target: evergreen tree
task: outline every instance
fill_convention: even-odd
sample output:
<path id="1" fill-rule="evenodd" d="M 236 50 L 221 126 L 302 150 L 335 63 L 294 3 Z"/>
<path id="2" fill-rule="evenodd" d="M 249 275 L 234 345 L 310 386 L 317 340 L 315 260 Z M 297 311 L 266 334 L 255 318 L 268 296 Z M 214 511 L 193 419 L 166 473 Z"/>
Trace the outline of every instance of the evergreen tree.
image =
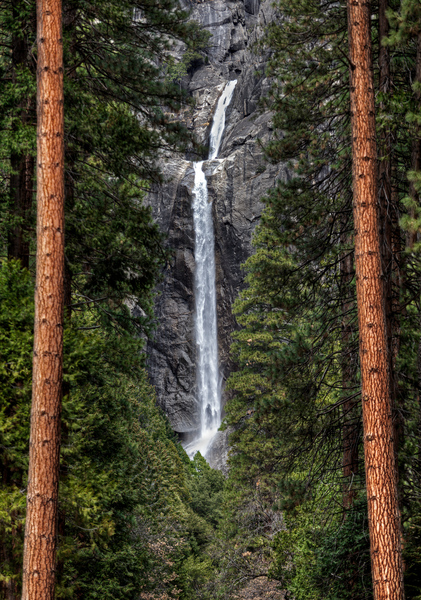
<path id="1" fill-rule="evenodd" d="M 348 45 L 345 4 L 323 2 L 279 2 L 279 19 L 269 27 L 266 41 L 272 51 L 269 72 L 277 78 L 267 104 L 274 112 L 275 135 L 267 150 L 269 160 L 289 162 L 289 176 L 265 199 L 266 207 L 254 240 L 257 253 L 246 262 L 247 286 L 235 306 L 242 329 L 235 337 L 233 352 L 240 369 L 229 378 L 234 394 L 227 406 L 227 424 L 232 426 L 231 482 L 243 490 L 241 502 L 259 486 L 269 506 L 285 509 L 290 527 L 298 505 L 311 507 L 316 498 L 336 526 L 336 535 L 341 536 L 339 513 L 345 522 L 361 509 L 365 487 L 361 438 L 360 376 L 358 358 L 353 236 L 348 58 L 342 49 Z M 389 280 L 383 291 L 390 301 L 388 316 L 389 366 L 396 371 L 392 375 L 395 398 L 395 430 L 399 435 L 400 486 L 408 537 L 415 523 L 416 502 L 408 499 L 418 485 L 412 474 L 417 453 L 411 442 L 418 422 L 413 409 L 416 375 L 418 333 L 414 336 L 418 311 L 415 256 L 403 256 L 404 237 L 396 216 L 406 212 L 402 201 L 408 189 L 405 173 L 410 163 L 410 129 L 402 126 L 403 107 L 411 95 L 410 80 L 415 72 L 413 40 L 404 53 L 391 49 L 388 57 L 392 90 L 384 90 L 376 96 L 378 110 L 377 133 L 386 139 L 379 158 L 377 176 L 392 189 L 382 226 L 384 279 Z M 375 86 L 384 85 L 384 72 L 377 61 L 383 62 L 384 28 L 375 12 L 370 31 L 375 44 L 374 61 Z M 359 559 L 343 556 L 342 568 L 347 575 L 345 588 L 354 598 Z M 368 538 L 354 530 L 355 537 L 363 541 L 359 556 L 368 556 Z M 335 594 L 323 591 L 320 580 L 314 582 L 314 593 Z M 402 68 L 403 61 L 412 66 L 409 73 Z M 383 173 L 384 161 L 391 161 L 387 173 Z M 415 561 L 414 545 L 410 560 Z"/>
<path id="2" fill-rule="evenodd" d="M 356 282 L 360 347 L 360 360 L 364 430 L 364 446 L 373 586 L 375 600 L 390 598 L 404 598 L 400 518 L 396 482 L 391 396 L 386 331 L 386 316 L 384 307 L 378 211 L 376 126 L 371 45 L 371 12 L 368 5 L 348 2 L 348 15 L 350 74 L 350 94 L 352 123 L 351 132 L 352 136 Z"/>
<path id="3" fill-rule="evenodd" d="M 212 538 L 212 526 L 218 515 L 218 499 L 224 478 L 198 459 L 192 464 L 177 441 L 165 417 L 156 406 L 154 393 L 146 379 L 141 340 L 110 330 L 92 328 L 96 314 L 74 313 L 64 332 L 64 383 L 68 393 L 63 397 L 62 442 L 60 463 L 59 532 L 56 594 L 58 598 L 149 598 L 194 598 L 196 589 L 212 572 L 210 560 L 203 553 Z M 0 427 L 2 478 L 0 489 L 1 588 L 0 598 L 20 598 L 28 459 L 33 327 L 33 284 L 30 274 L 17 262 L 3 262 L 0 271 L 0 407 Z"/>
<path id="4" fill-rule="evenodd" d="M 158 161 L 163 151 L 183 148 L 191 139 L 178 121 L 171 121 L 168 114 L 186 101 L 177 86 L 163 76 L 163 66 L 175 42 L 195 46 L 205 38 L 173 0 L 158 4 L 148 0 L 135 4 L 124 2 L 65 2 L 63 6 L 65 116 L 65 167 L 66 235 L 65 294 L 67 325 L 65 337 L 64 398 L 59 510 L 59 557 L 57 569 L 58 597 L 126 598 L 141 593 L 144 598 L 191 596 L 195 582 L 207 573 L 208 565 L 200 559 L 200 548 L 206 544 L 212 528 L 191 509 L 186 474 L 188 460 L 154 405 L 154 396 L 144 380 L 142 345 L 138 331 L 149 331 L 152 321 L 152 289 L 165 258 L 159 233 L 142 201 L 152 182 L 160 180 Z M 29 259 L 35 250 L 33 214 L 29 208 L 23 215 L 13 178 L 21 176 L 16 157 L 34 157 L 35 125 L 33 105 L 36 65 L 34 3 L 25 3 L 16 14 L 17 3 L 4 2 L 0 10 L 2 44 L 0 54 L 2 96 L 1 127 L 2 144 L 1 229 L 3 256 L 21 236 L 29 245 Z M 6 339 L 1 340 L 14 368 L 2 374 L 5 391 L 17 381 L 18 393 L 2 398 L 2 498 L 1 593 L 9 599 L 19 597 L 21 581 L 23 507 L 28 430 L 30 377 L 28 364 L 32 322 L 29 314 L 16 307 L 16 280 L 25 281 L 25 290 L 32 286 L 27 272 L 2 261 L 5 290 L 17 327 L 2 312 L 6 335 L 25 336 L 14 357 Z M 25 36 L 26 55 L 16 68 L 9 51 L 22 30 Z M 33 265 L 22 250 L 19 263 Z M 30 191 L 29 205 L 36 182 L 21 189 Z M 18 418 L 21 427 L 12 433 Z"/>
<path id="5" fill-rule="evenodd" d="M 64 167 L 63 60 L 61 0 L 37 0 L 37 239 L 34 335 L 30 444 L 23 566 L 22 599 L 27 600 L 53 600 L 55 593 L 55 583 L 58 511 L 58 498 L 63 362 L 64 294 Z"/>
<path id="6" fill-rule="evenodd" d="M 0 238 L 3 251 L 20 260 L 23 266 L 29 267 L 29 252 L 30 230 L 34 222 L 32 207 L 36 129 L 36 83 L 34 54 L 32 50 L 35 39 L 35 3 L 13 2 L 5 1 L 0 8 L 0 31 L 1 41 L 0 62 L 1 110 L 0 123 L 2 175 L 0 193 L 2 212 Z"/>
<path id="7" fill-rule="evenodd" d="M 301 457 L 313 464 L 309 477 L 316 478 L 324 468 L 342 470 L 343 452 L 342 432 L 346 415 L 350 446 L 358 439 L 359 419 L 354 402 L 358 394 L 355 298 L 353 278 L 351 232 L 352 228 L 348 93 L 348 64 L 341 51 L 347 37 L 345 6 L 335 3 L 301 2 L 279 4 L 282 20 L 270 28 L 267 43 L 275 50 L 269 66 L 278 83 L 268 101 L 274 110 L 274 122 L 277 134 L 266 150 L 271 161 L 289 161 L 290 177 L 278 185 L 265 200 L 267 206 L 254 240 L 257 253 L 247 262 L 248 286 L 235 306 L 239 320 L 245 329 L 238 334 L 234 349 L 242 369 L 231 378 L 231 385 L 238 393 L 228 409 L 228 423 L 241 426 L 233 435 L 234 440 L 239 439 L 239 432 L 266 417 L 275 418 L 272 437 L 280 426 L 283 435 L 278 444 L 281 455 L 267 457 L 268 461 L 282 462 L 285 469 L 300 465 Z M 254 407 L 249 417 L 246 413 L 252 397 Z M 317 462 L 305 454 L 306 450 L 318 456 Z"/>
<path id="8" fill-rule="evenodd" d="M 170 116 L 186 99 L 177 85 L 163 75 L 165 61 L 173 62 L 170 53 L 174 45 L 184 43 L 191 47 L 199 46 L 206 38 L 193 23 L 187 22 L 187 14 L 172 0 L 160 4 L 147 0 L 138 3 L 122 2 L 81 2 L 70 0 L 63 5 L 65 113 L 66 217 L 66 305 L 93 302 L 103 303 L 102 318 L 115 323 L 127 298 L 137 298 L 141 310 L 137 314 L 151 316 L 151 290 L 164 256 L 158 231 L 151 221 L 150 211 L 142 205 L 143 195 L 152 183 L 159 180 L 159 158 L 165 150 L 185 147 L 191 140 L 186 128 Z M 34 231 L 34 223 L 28 209 L 25 222 L 10 205 L 15 171 L 10 156 L 34 156 L 35 124 L 32 103 L 34 96 L 36 63 L 32 49 L 35 38 L 33 11 L 35 4 L 29 3 L 16 17 L 14 3 L 1 3 L 0 16 L 4 24 L 0 62 L 4 73 L 3 86 L 2 134 L 6 153 L 3 157 L 2 219 L 1 230 L 4 248 L 14 245 L 16 225 L 22 226 L 28 243 L 28 231 Z M 25 33 L 26 56 L 17 82 L 8 50 L 13 46 L 13 31 Z M 23 118 L 19 105 L 30 106 L 28 117 Z M 139 327 L 146 326 L 147 319 L 138 318 Z M 21 195 L 19 202 L 32 203 Z"/>

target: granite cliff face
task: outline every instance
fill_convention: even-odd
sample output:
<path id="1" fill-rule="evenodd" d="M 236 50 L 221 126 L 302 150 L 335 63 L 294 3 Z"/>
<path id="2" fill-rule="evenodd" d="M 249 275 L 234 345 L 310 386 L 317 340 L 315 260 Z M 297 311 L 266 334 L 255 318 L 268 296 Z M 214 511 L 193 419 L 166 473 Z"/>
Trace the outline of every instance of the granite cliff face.
<path id="1" fill-rule="evenodd" d="M 222 389 L 231 367 L 229 353 L 232 332 L 237 326 L 230 307 L 243 284 L 242 264 L 252 252 L 251 239 L 262 210 L 261 198 L 278 177 L 287 175 L 278 169 L 264 163 L 260 144 L 266 144 L 271 134 L 270 115 L 258 112 L 258 101 L 268 90 L 269 83 L 264 74 L 265 57 L 254 54 L 252 46 L 272 16 L 272 9 L 268 0 L 262 3 L 257 0 L 205 0 L 201 3 L 185 2 L 193 10 L 192 17 L 212 33 L 207 51 L 208 62 L 199 67 L 183 82 L 196 101 L 196 108 L 187 117 L 188 126 L 193 129 L 199 141 L 206 145 L 217 100 L 227 81 L 237 79 L 234 95 L 226 115 L 226 125 L 218 160 L 205 162 L 209 196 L 213 209 L 215 240 L 219 356 Z M 194 238 L 192 204 L 192 194 L 194 175 L 191 161 L 169 157 L 165 162 L 165 175 L 170 181 L 148 197 L 155 218 L 167 236 L 169 245 L 173 251 L 173 259 L 166 272 L 156 306 L 159 328 L 148 348 L 148 360 L 150 377 L 157 391 L 158 401 L 167 414 L 174 430 L 185 440 L 192 439 L 199 426 L 200 410 L 196 398 L 196 357 L 193 316 L 194 308 Z M 218 467 L 224 443 L 222 434 L 215 442 L 212 463 Z"/>

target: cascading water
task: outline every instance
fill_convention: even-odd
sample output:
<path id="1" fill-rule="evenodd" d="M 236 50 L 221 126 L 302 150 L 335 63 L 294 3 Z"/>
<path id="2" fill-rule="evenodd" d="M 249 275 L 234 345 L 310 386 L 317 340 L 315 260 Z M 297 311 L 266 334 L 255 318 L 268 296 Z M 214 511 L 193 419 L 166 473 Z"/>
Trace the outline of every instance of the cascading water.
<path id="1" fill-rule="evenodd" d="M 218 157 L 219 149 L 225 127 L 226 110 L 232 99 L 237 80 L 232 80 L 227 83 L 218 101 L 213 120 L 210 136 L 210 143 L 208 161 Z"/>
<path id="2" fill-rule="evenodd" d="M 197 353 L 197 375 L 198 397 L 201 408 L 201 422 L 200 437 L 189 444 L 185 449 L 191 457 L 198 451 L 205 456 L 210 443 L 219 428 L 221 420 L 221 400 L 218 363 L 217 322 L 215 274 L 214 236 L 212 213 L 212 206 L 208 199 L 207 182 L 202 162 L 194 163 L 195 176 L 193 193 L 194 197 L 193 212 L 195 235 L 195 326 Z M 233 80 L 227 83 L 218 101 L 213 120 L 210 136 L 209 160 L 217 158 L 225 126 L 226 109 L 231 101 L 237 81 Z"/>

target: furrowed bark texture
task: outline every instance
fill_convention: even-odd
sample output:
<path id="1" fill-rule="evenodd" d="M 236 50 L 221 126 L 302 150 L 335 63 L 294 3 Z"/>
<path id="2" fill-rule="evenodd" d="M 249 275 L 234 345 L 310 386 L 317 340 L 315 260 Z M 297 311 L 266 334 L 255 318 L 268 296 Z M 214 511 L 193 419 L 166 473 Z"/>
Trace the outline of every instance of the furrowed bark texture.
<path id="1" fill-rule="evenodd" d="M 377 160 L 374 91 L 371 50 L 370 9 L 369 4 L 360 0 L 348 0 L 348 24 L 349 32 L 352 134 L 355 253 L 362 389 L 365 463 L 374 600 L 400 600 L 404 598 L 400 529 L 400 517 L 397 497 L 390 388 L 388 365 L 388 354 L 382 280 L 381 255 L 377 201 Z"/>
<path id="2" fill-rule="evenodd" d="M 64 177 L 63 62 L 60 0 L 37 0 L 37 35 L 38 49 L 37 82 L 37 264 L 35 299 L 35 327 L 30 452 L 24 556 L 22 600 L 52 600 L 54 596 L 59 464 L 63 342 L 63 284 L 64 262 Z"/>

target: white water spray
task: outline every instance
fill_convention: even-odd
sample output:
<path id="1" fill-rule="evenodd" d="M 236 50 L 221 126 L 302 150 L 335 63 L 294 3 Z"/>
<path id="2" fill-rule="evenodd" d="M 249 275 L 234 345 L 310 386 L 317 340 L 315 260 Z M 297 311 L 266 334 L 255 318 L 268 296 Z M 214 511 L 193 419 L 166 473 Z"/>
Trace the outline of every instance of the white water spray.
<path id="1" fill-rule="evenodd" d="M 225 127 L 226 110 L 232 99 L 237 80 L 233 80 L 227 83 L 218 101 L 213 120 L 210 136 L 210 143 L 208 161 L 218 157 L 219 149 Z"/>
<path id="2" fill-rule="evenodd" d="M 200 437 L 189 444 L 186 449 L 191 458 L 198 450 L 204 456 L 221 423 L 221 399 L 219 379 L 215 274 L 214 234 L 211 204 L 208 200 L 208 189 L 202 161 L 194 163 L 195 176 L 193 193 L 194 197 L 193 212 L 195 235 L 195 325 L 197 356 L 197 375 L 198 397 L 201 408 L 201 420 Z M 227 83 L 218 101 L 213 120 L 210 136 L 209 160 L 217 158 L 225 126 L 226 109 L 231 102 L 237 80 L 233 80 Z"/>

